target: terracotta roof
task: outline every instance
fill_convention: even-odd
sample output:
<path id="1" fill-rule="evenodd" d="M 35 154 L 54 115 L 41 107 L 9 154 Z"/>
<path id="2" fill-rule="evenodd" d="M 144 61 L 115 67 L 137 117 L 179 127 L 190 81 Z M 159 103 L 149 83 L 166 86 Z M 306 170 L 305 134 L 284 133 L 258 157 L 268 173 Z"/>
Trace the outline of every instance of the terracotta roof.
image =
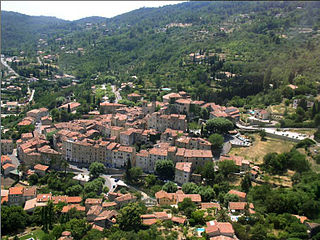
<path id="1" fill-rule="evenodd" d="M 14 165 L 10 163 L 7 163 L 2 166 L 2 167 L 5 171 L 6 169 L 12 167 L 10 168 L 15 168 L 15 165 Z"/>
<path id="2" fill-rule="evenodd" d="M 221 235 L 219 236 L 211 237 L 210 240 L 235 240 L 235 238 Z"/>
<path id="3" fill-rule="evenodd" d="M 114 210 L 106 210 L 102 212 L 98 215 L 98 217 L 94 219 L 95 221 L 104 220 L 106 219 L 111 220 L 111 218 L 116 217 L 118 214 L 118 212 Z"/>
<path id="4" fill-rule="evenodd" d="M 216 208 L 219 210 L 221 209 L 220 204 L 218 203 L 214 203 L 210 202 L 208 203 L 201 203 L 201 209 Z"/>
<path id="5" fill-rule="evenodd" d="M 8 202 L 8 196 L 3 196 L 5 197 L 1 197 L 1 204 L 5 203 L 3 202 Z"/>
<path id="6" fill-rule="evenodd" d="M 186 104 L 191 104 L 192 101 L 189 99 L 179 99 L 175 101 L 177 102 L 175 103 Z"/>
<path id="7" fill-rule="evenodd" d="M 220 161 L 229 160 L 230 160 L 234 161 L 237 166 L 242 166 L 243 163 L 245 163 L 245 161 L 243 157 L 239 156 L 231 155 L 232 156 L 222 155 L 220 157 Z"/>
<path id="8" fill-rule="evenodd" d="M 163 99 L 178 98 L 181 98 L 181 95 L 177 93 L 170 93 L 165 95 L 164 94 Z"/>
<path id="9" fill-rule="evenodd" d="M 214 233 L 219 234 L 219 229 L 217 225 L 210 225 L 206 227 L 206 233 L 209 234 Z"/>
<path id="10" fill-rule="evenodd" d="M 182 202 L 185 198 L 189 198 L 192 200 L 190 201 L 197 202 L 201 202 L 201 195 L 199 194 L 176 194 L 177 200 L 177 202 Z"/>
<path id="11" fill-rule="evenodd" d="M 34 168 L 36 170 L 45 171 L 50 167 L 45 165 L 39 164 L 35 165 Z"/>
<path id="12" fill-rule="evenodd" d="M 246 199 L 244 198 L 246 198 L 246 194 L 247 193 L 236 190 L 233 189 L 229 191 L 228 194 L 231 194 L 236 195 L 240 198 Z"/>
<path id="13" fill-rule="evenodd" d="M 303 222 L 309 219 L 308 218 L 304 216 L 294 215 L 292 215 L 299 219 L 301 223 L 305 223 Z"/>
<path id="14" fill-rule="evenodd" d="M 149 150 L 149 154 L 160 156 L 167 156 L 167 149 L 159 148 L 155 147 Z"/>
<path id="15" fill-rule="evenodd" d="M 166 220 L 164 219 L 169 219 L 169 217 L 167 213 L 165 212 L 155 212 L 153 213 L 157 219 Z"/>
<path id="16" fill-rule="evenodd" d="M 207 150 L 191 149 L 185 149 L 184 156 L 184 157 L 189 158 L 213 158 L 212 152 L 211 150 Z"/>
<path id="17" fill-rule="evenodd" d="M 24 187 L 10 187 L 9 190 L 9 195 L 22 195 L 23 193 Z"/>
<path id="18" fill-rule="evenodd" d="M 174 216 L 170 219 L 174 222 L 176 222 L 180 224 L 184 224 L 187 219 L 184 217 L 178 217 Z"/>
<path id="19" fill-rule="evenodd" d="M 115 197 L 115 201 L 119 202 L 126 201 L 134 199 L 138 198 L 137 197 L 129 193 L 126 194 L 121 196 L 120 196 L 116 198 Z"/>
<path id="20" fill-rule="evenodd" d="M 129 153 L 133 153 L 134 152 L 134 148 L 129 146 L 120 146 L 118 149 L 118 151 L 126 152 Z"/>
<path id="21" fill-rule="evenodd" d="M 67 199 L 67 203 L 80 203 L 82 201 L 82 197 L 78 196 L 68 196 Z"/>
<path id="22" fill-rule="evenodd" d="M 95 206 L 91 206 L 87 213 L 87 215 L 94 215 L 98 216 L 102 210 L 102 206 L 98 205 L 93 205 Z"/>
<path id="23" fill-rule="evenodd" d="M 117 205 L 117 203 L 115 202 L 103 202 L 102 205 L 103 208 L 113 207 Z"/>
<path id="24" fill-rule="evenodd" d="M 99 231 L 103 231 L 105 229 L 95 224 L 93 224 L 92 227 L 92 229 L 95 229 Z"/>
<path id="25" fill-rule="evenodd" d="M 142 222 L 142 224 L 149 226 L 155 224 L 157 221 L 157 219 L 143 219 Z"/>
<path id="26" fill-rule="evenodd" d="M 71 232 L 69 231 L 64 231 L 64 233 L 63 231 L 61 235 L 64 236 L 71 236 Z"/>
<path id="27" fill-rule="evenodd" d="M 176 165 L 175 169 L 176 168 L 178 170 L 185 172 L 191 172 L 192 163 L 190 162 L 177 162 Z"/>
<path id="28" fill-rule="evenodd" d="M 38 194 L 37 197 L 37 202 L 46 202 L 52 199 L 52 194 L 50 193 L 48 194 Z"/>
<path id="29" fill-rule="evenodd" d="M 158 199 L 165 198 L 171 199 L 171 201 L 174 197 L 174 194 L 171 194 L 166 192 L 162 190 L 158 191 L 160 192 L 155 193 L 155 197 Z"/>
<path id="30" fill-rule="evenodd" d="M 2 155 L 1 158 L 1 164 L 4 164 L 5 162 L 12 163 L 12 162 L 11 158 L 7 155 Z"/>
<path id="31" fill-rule="evenodd" d="M 36 194 L 37 188 L 35 187 L 24 187 L 23 194 L 25 196 L 35 196 Z"/>
<path id="32" fill-rule="evenodd" d="M 157 217 L 153 214 L 146 214 L 139 216 L 143 219 L 153 219 Z"/>
<path id="33" fill-rule="evenodd" d="M 248 204 L 244 202 L 229 202 L 229 209 L 232 210 L 244 210 L 246 205 Z"/>
<path id="34" fill-rule="evenodd" d="M 129 96 L 127 97 L 141 97 L 141 95 L 136 93 L 132 93 L 127 95 Z"/>
<path id="35" fill-rule="evenodd" d="M 81 211 L 85 212 L 83 211 L 85 211 L 85 207 L 83 206 L 78 205 L 80 204 L 72 204 L 64 206 L 61 212 L 63 213 L 67 213 L 69 211 L 73 208 L 76 208 L 76 210 Z"/>
<path id="36" fill-rule="evenodd" d="M 67 196 L 52 196 L 52 200 L 54 204 L 58 204 L 60 202 L 67 202 Z"/>
<path id="37" fill-rule="evenodd" d="M 217 222 L 217 225 L 221 234 L 232 234 L 232 235 L 234 234 L 234 230 L 232 224 L 228 222 Z"/>
<path id="38" fill-rule="evenodd" d="M 102 203 L 102 199 L 96 198 L 88 198 L 85 200 L 85 204 L 101 204 Z"/>

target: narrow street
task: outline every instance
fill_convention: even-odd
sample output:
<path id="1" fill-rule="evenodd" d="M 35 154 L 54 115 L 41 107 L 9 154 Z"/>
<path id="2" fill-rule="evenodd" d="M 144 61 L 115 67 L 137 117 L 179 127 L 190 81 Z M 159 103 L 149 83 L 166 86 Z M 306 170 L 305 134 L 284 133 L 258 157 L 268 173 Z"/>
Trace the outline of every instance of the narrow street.
<path id="1" fill-rule="evenodd" d="M 121 99 L 122 101 L 122 98 L 120 94 L 120 90 L 118 88 L 118 91 L 115 85 L 110 86 L 112 87 L 112 90 L 115 95 L 116 99 L 115 98 L 115 103 L 118 103 Z"/>

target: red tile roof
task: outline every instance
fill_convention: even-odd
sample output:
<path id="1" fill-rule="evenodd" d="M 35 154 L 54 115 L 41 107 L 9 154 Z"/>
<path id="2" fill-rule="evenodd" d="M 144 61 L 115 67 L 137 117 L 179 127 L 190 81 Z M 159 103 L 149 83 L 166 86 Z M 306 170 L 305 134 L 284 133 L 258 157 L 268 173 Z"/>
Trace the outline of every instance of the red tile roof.
<path id="1" fill-rule="evenodd" d="M 85 204 L 101 204 L 102 203 L 102 199 L 96 198 L 87 198 L 85 202 Z"/>
<path id="2" fill-rule="evenodd" d="M 155 224 L 157 221 L 157 219 L 143 219 L 142 223 L 145 225 L 149 226 Z"/>
<path id="3" fill-rule="evenodd" d="M 229 191 L 228 194 L 231 194 L 236 195 L 240 198 L 246 199 L 244 198 L 246 198 L 246 194 L 247 193 L 236 190 L 233 189 Z"/>
<path id="4" fill-rule="evenodd" d="M 184 217 L 179 217 L 173 216 L 171 220 L 174 222 L 176 222 L 180 224 L 184 224 L 187 219 Z"/>
<path id="5" fill-rule="evenodd" d="M 178 170 L 185 172 L 191 172 L 192 163 L 188 162 L 177 162 L 176 165 L 175 169 L 176 168 Z"/>
<path id="6" fill-rule="evenodd" d="M 80 204 L 72 204 L 64 206 L 61 212 L 63 213 L 67 213 L 69 211 L 73 208 L 76 208 L 76 210 L 81 211 L 85 212 L 83 211 L 85 211 L 85 207 L 83 206 L 78 205 Z"/>
<path id="7" fill-rule="evenodd" d="M 219 203 L 214 203 L 210 202 L 208 203 L 201 203 L 201 209 L 218 208 L 216 209 L 220 210 L 221 208 Z"/>
<path id="8" fill-rule="evenodd" d="M 45 171 L 50 167 L 45 165 L 39 164 L 35 165 L 34 168 L 36 170 Z"/>
<path id="9" fill-rule="evenodd" d="M 82 201 L 82 197 L 78 196 L 68 196 L 67 199 L 67 203 L 80 203 Z"/>
<path id="10" fill-rule="evenodd" d="M 10 187 L 9 190 L 9 195 L 22 195 L 23 193 L 23 191 L 24 187 Z"/>

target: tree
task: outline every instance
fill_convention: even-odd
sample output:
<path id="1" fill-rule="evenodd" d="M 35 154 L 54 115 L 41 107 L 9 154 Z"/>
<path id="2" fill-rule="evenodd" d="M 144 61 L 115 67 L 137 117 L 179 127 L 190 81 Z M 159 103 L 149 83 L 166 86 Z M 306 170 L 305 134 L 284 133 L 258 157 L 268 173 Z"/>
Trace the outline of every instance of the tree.
<path id="1" fill-rule="evenodd" d="M 103 179 L 98 178 L 94 180 L 89 182 L 85 183 L 84 188 L 84 192 L 87 194 L 91 193 L 91 195 L 93 194 L 95 196 L 99 195 L 102 192 L 103 184 L 105 182 L 101 181 L 105 179 Z"/>
<path id="2" fill-rule="evenodd" d="M 60 120 L 63 122 L 68 122 L 69 120 L 69 115 L 67 111 L 65 110 L 61 110 L 60 115 Z"/>
<path id="3" fill-rule="evenodd" d="M 101 163 L 97 162 L 93 162 L 93 164 L 92 162 L 89 168 L 90 174 L 92 179 L 98 178 L 101 174 L 105 173 L 105 166 Z"/>
<path id="4" fill-rule="evenodd" d="M 146 187 L 150 187 L 156 184 L 156 180 L 157 180 L 156 176 L 154 174 L 150 174 L 146 176 L 145 179 L 145 185 Z"/>
<path id="5" fill-rule="evenodd" d="M 1 209 L 1 225 L 2 233 L 5 234 L 13 233 L 19 231 L 17 230 L 22 230 L 26 227 L 29 220 L 29 215 L 25 212 L 21 206 L 2 206 Z"/>
<path id="6" fill-rule="evenodd" d="M 210 134 L 213 133 L 218 133 L 222 134 L 226 133 L 234 128 L 234 126 L 233 124 L 230 120 L 223 118 L 218 117 L 220 118 L 209 119 L 206 124 L 206 129 Z"/>
<path id="7" fill-rule="evenodd" d="M 83 189 L 83 187 L 79 184 L 75 185 L 73 185 L 67 188 L 66 190 L 66 194 L 69 196 L 78 196 L 82 193 Z"/>
<path id="8" fill-rule="evenodd" d="M 213 185 L 215 177 L 215 167 L 213 162 L 211 160 L 210 162 L 206 162 L 201 172 L 202 179 L 203 177 L 207 183 L 208 184 Z"/>
<path id="9" fill-rule="evenodd" d="M 72 236 L 75 240 L 79 240 L 83 238 L 88 231 L 90 230 L 91 226 L 87 223 L 86 219 L 74 219 L 76 218 L 72 219 L 68 222 L 66 224 L 66 230 L 68 230 L 70 231 Z"/>
<path id="10" fill-rule="evenodd" d="M 213 134 L 211 135 L 210 135 L 208 139 L 209 141 L 212 145 L 212 150 L 215 150 L 220 151 L 222 148 L 224 141 L 224 139 L 222 135 L 218 134 Z"/>
<path id="11" fill-rule="evenodd" d="M 261 138 L 262 141 L 264 141 L 266 136 L 266 132 L 263 128 L 263 130 L 261 130 L 259 134 Z"/>
<path id="12" fill-rule="evenodd" d="M 132 166 L 131 167 L 131 163 L 130 158 L 127 162 L 126 166 L 124 167 L 126 167 L 125 178 L 126 180 L 130 182 L 131 180 L 130 170 Z"/>
<path id="13" fill-rule="evenodd" d="M 121 230 L 127 231 L 131 231 L 133 230 L 137 232 L 139 229 L 141 225 L 141 220 L 140 216 L 143 212 L 142 208 L 141 207 L 138 203 L 131 203 L 126 206 L 122 208 L 119 210 L 119 214 L 117 218 L 117 221 Z"/>
<path id="14" fill-rule="evenodd" d="M 174 164 L 173 161 L 169 160 L 160 160 L 156 162 L 155 171 L 158 176 L 163 179 L 166 179 L 171 180 L 174 178 L 175 170 Z"/>
<path id="15" fill-rule="evenodd" d="M 39 178 L 37 174 L 33 174 L 28 177 L 28 181 L 30 185 L 35 185 L 39 182 L 38 181 Z"/>
<path id="16" fill-rule="evenodd" d="M 163 190 L 169 193 L 174 193 L 178 190 L 177 186 L 174 182 L 168 181 L 167 183 L 163 185 L 162 190 Z"/>
<path id="17" fill-rule="evenodd" d="M 215 193 L 212 187 L 208 186 L 200 186 L 198 192 L 201 196 L 202 201 L 207 202 L 209 202 L 214 199 L 215 195 Z"/>
<path id="18" fill-rule="evenodd" d="M 204 211 L 202 210 L 197 210 L 191 213 L 191 219 L 189 221 L 190 225 L 193 226 L 197 225 L 201 225 L 205 224 L 204 213 Z"/>
<path id="19" fill-rule="evenodd" d="M 216 220 L 219 222 L 229 222 L 230 220 L 230 218 L 227 212 L 227 210 L 223 209 L 222 209 L 218 211 Z"/>
<path id="20" fill-rule="evenodd" d="M 219 170 L 223 175 L 226 178 L 230 173 L 234 173 L 238 171 L 239 171 L 239 167 L 235 164 L 233 160 L 223 160 L 225 161 L 220 161 L 218 164 Z"/>
<path id="21" fill-rule="evenodd" d="M 194 202 L 189 198 L 184 198 L 183 201 L 178 203 L 179 212 L 180 211 L 181 211 L 189 218 L 191 217 L 192 211 L 193 213 L 196 209 L 196 206 Z"/>
<path id="22" fill-rule="evenodd" d="M 198 193 L 198 188 L 200 187 L 196 184 L 192 182 L 187 182 L 188 183 L 184 183 L 182 186 L 182 191 L 186 194 L 194 194 Z"/>
<path id="23" fill-rule="evenodd" d="M 244 192 L 248 193 L 248 192 L 252 185 L 250 176 L 248 175 L 250 174 L 246 174 L 242 180 L 241 183 L 241 187 Z"/>
<path id="24" fill-rule="evenodd" d="M 129 168 L 129 172 L 131 181 L 136 183 L 139 182 L 140 178 L 143 173 L 142 169 L 139 167 L 134 167 L 130 169 Z"/>

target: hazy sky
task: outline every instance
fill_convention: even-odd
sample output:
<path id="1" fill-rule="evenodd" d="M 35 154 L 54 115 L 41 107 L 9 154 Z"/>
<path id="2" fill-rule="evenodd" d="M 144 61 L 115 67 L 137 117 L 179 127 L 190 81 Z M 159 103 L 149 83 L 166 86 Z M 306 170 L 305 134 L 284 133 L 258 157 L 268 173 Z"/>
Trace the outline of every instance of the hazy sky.
<path id="1" fill-rule="evenodd" d="M 166 5 L 177 4 L 183 1 L 154 1 L 1 1 L 1 10 L 12 11 L 34 16 L 53 16 L 67 20 L 75 20 L 86 17 L 93 16 L 112 17 L 136 9 L 143 7 L 157 7 Z"/>

